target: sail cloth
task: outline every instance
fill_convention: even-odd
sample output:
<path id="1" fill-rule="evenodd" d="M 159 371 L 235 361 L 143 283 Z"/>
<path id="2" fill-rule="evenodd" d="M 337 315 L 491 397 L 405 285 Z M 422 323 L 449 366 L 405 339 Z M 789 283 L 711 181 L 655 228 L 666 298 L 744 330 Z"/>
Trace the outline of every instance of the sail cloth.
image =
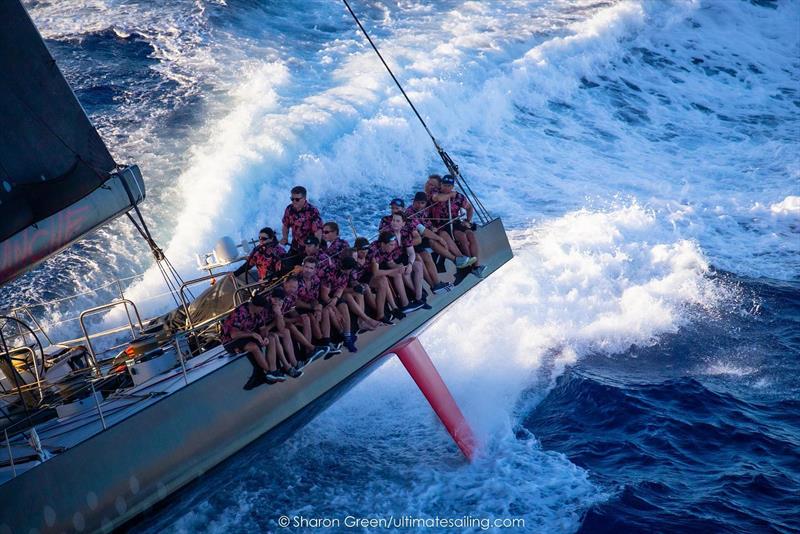
<path id="1" fill-rule="evenodd" d="M 105 145 L 72 92 L 30 18 L 18 0 L 1 0 L 0 5 L 0 144 L 0 285 L 68 245 L 96 227 L 126 211 L 144 198 L 144 188 L 138 168 L 133 167 L 120 171 Z"/>

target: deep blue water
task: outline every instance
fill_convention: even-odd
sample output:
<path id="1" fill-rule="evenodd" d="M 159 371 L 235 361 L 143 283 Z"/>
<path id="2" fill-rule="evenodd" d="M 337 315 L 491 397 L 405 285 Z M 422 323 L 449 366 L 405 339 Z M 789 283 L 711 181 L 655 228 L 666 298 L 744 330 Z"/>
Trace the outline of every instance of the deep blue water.
<path id="1" fill-rule="evenodd" d="M 605 355 L 591 355 L 561 377 L 543 401 L 522 420 L 521 426 L 535 434 L 544 447 L 564 452 L 576 464 L 586 469 L 613 497 L 589 509 L 580 528 L 582 532 L 667 531 L 796 532 L 800 507 L 800 401 L 797 396 L 800 389 L 800 284 L 761 280 L 738 280 L 744 290 L 759 300 L 759 311 L 754 315 L 731 309 L 717 321 L 697 323 L 661 340 L 657 346 L 631 349 L 611 360 Z M 708 362 L 718 361 L 722 352 L 739 361 L 718 375 Z"/>
<path id="2" fill-rule="evenodd" d="M 793 1 L 490 2 L 354 1 L 434 131 L 462 168 L 491 212 L 503 218 L 517 259 L 465 298 L 422 338 L 485 445 L 483 457 L 466 466 L 399 365 L 389 363 L 277 449 L 257 443 L 178 495 L 135 530 L 186 532 L 275 531 L 278 514 L 405 514 L 526 518 L 526 532 L 800 532 L 800 58 L 800 5 Z M 208 251 L 219 236 L 249 237 L 264 224 L 277 225 L 290 186 L 303 182 L 327 218 L 342 220 L 345 213 L 368 235 L 386 199 L 412 191 L 438 164 L 427 140 L 336 1 L 26 1 L 27 6 L 75 92 L 118 160 L 142 165 L 150 199 L 143 209 L 171 258 L 186 276 L 195 274 L 193 253 Z M 114 223 L 0 292 L 0 307 L 67 295 L 148 269 L 150 257 L 127 224 Z M 36 311 L 52 323 L 74 315 L 86 299 Z M 128 290 L 138 300 L 161 292 L 153 276 Z M 162 311 L 163 300 L 146 301 L 150 312 Z"/>

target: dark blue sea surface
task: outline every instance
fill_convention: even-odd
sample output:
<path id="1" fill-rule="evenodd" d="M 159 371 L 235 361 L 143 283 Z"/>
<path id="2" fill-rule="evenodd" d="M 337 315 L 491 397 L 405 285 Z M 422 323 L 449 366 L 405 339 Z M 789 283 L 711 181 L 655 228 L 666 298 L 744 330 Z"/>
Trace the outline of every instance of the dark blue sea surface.
<path id="1" fill-rule="evenodd" d="M 727 278 L 758 303 L 757 308 L 728 310 L 713 321 L 699 321 L 661 339 L 657 346 L 631 349 L 610 359 L 607 355 L 591 355 L 557 379 L 556 384 L 539 405 L 523 417 L 520 425 L 535 434 L 544 447 L 565 453 L 572 462 L 588 470 L 592 479 L 607 490 L 611 497 L 587 510 L 580 532 L 670 531 L 675 532 L 796 532 L 800 527 L 800 300 L 800 282 Z"/>

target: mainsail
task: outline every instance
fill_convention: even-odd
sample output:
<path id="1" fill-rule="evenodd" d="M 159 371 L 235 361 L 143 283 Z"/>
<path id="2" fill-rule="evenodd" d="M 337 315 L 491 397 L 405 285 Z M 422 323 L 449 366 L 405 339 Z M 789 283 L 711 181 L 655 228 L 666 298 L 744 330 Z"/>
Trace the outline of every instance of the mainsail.
<path id="1" fill-rule="evenodd" d="M 17 0 L 1 0 L 0 5 L 0 284 L 12 279 L 109 220 L 123 213 L 145 198 L 144 187 L 139 168 L 118 166 L 77 100 L 24 8 Z"/>

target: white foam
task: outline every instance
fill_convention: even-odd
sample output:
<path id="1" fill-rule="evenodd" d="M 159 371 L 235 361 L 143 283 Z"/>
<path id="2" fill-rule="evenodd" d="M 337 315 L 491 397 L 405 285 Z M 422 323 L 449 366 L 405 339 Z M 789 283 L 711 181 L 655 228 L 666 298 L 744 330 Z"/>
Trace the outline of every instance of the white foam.
<path id="1" fill-rule="evenodd" d="M 722 362 L 716 362 L 710 365 L 704 370 L 703 374 L 715 376 L 727 376 L 742 377 L 750 375 L 756 372 L 758 369 L 744 366 L 738 366 L 729 362 L 720 361 Z"/>
<path id="2" fill-rule="evenodd" d="M 800 215 L 800 196 L 790 195 L 781 201 L 775 203 L 770 206 L 770 212 L 776 215 L 799 217 Z"/>

